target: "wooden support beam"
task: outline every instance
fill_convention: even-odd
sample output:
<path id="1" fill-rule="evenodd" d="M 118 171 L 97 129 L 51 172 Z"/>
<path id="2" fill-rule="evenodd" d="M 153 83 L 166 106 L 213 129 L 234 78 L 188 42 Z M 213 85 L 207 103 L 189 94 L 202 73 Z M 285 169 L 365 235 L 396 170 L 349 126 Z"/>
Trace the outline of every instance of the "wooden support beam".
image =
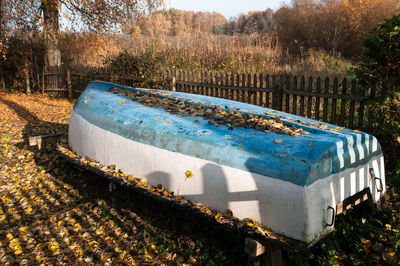
<path id="1" fill-rule="evenodd" d="M 251 238 L 247 237 L 245 239 L 245 244 L 244 248 L 246 253 L 250 256 L 253 257 L 257 257 L 265 253 L 266 250 L 264 246 L 259 242 Z"/>
<path id="2" fill-rule="evenodd" d="M 370 194 L 369 188 L 367 188 L 363 190 L 350 197 L 345 199 L 344 201 L 337 204 L 336 212 L 336 216 L 344 212 L 342 211 L 348 210 L 362 203 L 363 202 L 367 201 L 369 205 L 371 208 L 373 207 L 372 198 Z"/>
<path id="3" fill-rule="evenodd" d="M 59 142 L 63 143 L 67 143 L 67 134 L 65 133 L 57 133 L 59 134 L 55 134 L 38 136 L 29 137 L 29 146 L 37 146 L 40 151 L 45 145 L 46 144 L 56 143 Z"/>
<path id="4" fill-rule="evenodd" d="M 266 249 L 266 251 L 262 256 L 263 261 L 268 265 L 275 266 L 282 266 L 283 264 L 282 250 L 281 246 L 271 244 L 267 244 Z"/>
<path id="5" fill-rule="evenodd" d="M 258 241 L 253 239 L 249 237 L 245 237 L 245 245 L 244 247 L 245 251 L 250 257 L 255 258 L 261 256 L 262 261 L 268 264 L 269 265 L 275 266 L 279 266 L 283 265 L 282 252 L 282 247 L 278 245 L 270 243 L 263 244 Z"/>

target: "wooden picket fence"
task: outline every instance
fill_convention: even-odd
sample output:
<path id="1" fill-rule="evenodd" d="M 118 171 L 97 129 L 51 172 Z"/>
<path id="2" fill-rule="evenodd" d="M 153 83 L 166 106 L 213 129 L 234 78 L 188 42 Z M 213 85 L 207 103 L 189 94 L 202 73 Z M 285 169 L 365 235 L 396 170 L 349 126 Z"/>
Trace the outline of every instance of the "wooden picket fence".
<path id="1" fill-rule="evenodd" d="M 367 114 L 366 99 L 375 95 L 376 88 L 371 88 L 367 90 L 359 88 L 355 80 L 332 78 L 287 76 L 281 75 L 251 74 L 241 74 L 206 72 L 196 72 L 167 70 L 164 77 L 168 82 L 167 90 L 191 93 L 222 98 L 253 104 L 301 116 L 350 128 L 356 128 L 361 129 L 368 125 L 370 120 Z M 62 70 L 43 73 L 43 92 L 60 97 L 77 97 L 91 80 L 98 80 L 111 81 L 111 76 L 105 67 L 104 69 L 92 69 L 86 73 L 81 73 L 71 70 Z M 135 86 L 135 79 L 124 79 L 112 80 L 122 85 Z"/>

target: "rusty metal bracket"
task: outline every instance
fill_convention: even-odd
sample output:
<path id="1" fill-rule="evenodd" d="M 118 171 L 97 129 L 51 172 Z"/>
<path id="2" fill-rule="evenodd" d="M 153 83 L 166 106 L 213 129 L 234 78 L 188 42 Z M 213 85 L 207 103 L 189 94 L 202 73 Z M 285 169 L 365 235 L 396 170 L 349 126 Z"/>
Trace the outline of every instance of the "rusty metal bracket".
<path id="1" fill-rule="evenodd" d="M 371 178 L 373 178 L 373 180 L 374 180 L 377 191 L 378 192 L 382 192 L 383 190 L 383 184 L 382 179 L 377 177 L 375 174 L 375 172 L 373 168 L 370 168 L 369 171 Z M 377 179 L 379 181 L 380 187 L 380 189 L 377 183 Z"/>

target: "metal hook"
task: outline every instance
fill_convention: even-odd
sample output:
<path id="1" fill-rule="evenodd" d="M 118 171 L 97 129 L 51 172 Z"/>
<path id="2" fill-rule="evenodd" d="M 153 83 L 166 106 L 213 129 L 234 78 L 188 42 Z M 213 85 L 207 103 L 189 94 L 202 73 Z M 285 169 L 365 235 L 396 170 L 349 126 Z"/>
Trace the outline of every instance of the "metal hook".
<path id="1" fill-rule="evenodd" d="M 333 207 L 329 206 L 328 207 L 327 209 L 329 213 L 329 210 L 332 210 L 332 217 L 331 222 L 330 224 L 326 223 L 326 226 L 333 226 L 335 221 L 335 214 L 336 216 L 335 209 Z"/>

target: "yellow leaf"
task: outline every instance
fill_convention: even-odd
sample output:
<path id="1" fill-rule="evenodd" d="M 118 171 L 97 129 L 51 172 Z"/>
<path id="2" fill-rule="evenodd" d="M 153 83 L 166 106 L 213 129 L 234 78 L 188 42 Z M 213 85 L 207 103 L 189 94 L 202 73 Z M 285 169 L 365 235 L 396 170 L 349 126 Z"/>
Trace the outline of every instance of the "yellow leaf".
<path id="1" fill-rule="evenodd" d="M 188 170 L 185 172 L 186 178 L 192 178 L 193 176 L 193 174 L 191 170 Z"/>
<path id="2" fill-rule="evenodd" d="M 84 103 L 86 103 L 92 99 L 94 98 L 92 97 L 87 98 L 85 101 L 84 99 Z"/>
<path id="3" fill-rule="evenodd" d="M 251 227 L 255 226 L 255 224 L 250 222 L 247 222 L 246 225 L 250 227 Z"/>
<path id="4" fill-rule="evenodd" d="M 120 101 L 119 104 L 124 104 L 125 102 L 124 101 Z"/>
<path id="5" fill-rule="evenodd" d="M 227 216 L 233 216 L 233 213 L 231 209 L 227 209 L 224 214 Z"/>

